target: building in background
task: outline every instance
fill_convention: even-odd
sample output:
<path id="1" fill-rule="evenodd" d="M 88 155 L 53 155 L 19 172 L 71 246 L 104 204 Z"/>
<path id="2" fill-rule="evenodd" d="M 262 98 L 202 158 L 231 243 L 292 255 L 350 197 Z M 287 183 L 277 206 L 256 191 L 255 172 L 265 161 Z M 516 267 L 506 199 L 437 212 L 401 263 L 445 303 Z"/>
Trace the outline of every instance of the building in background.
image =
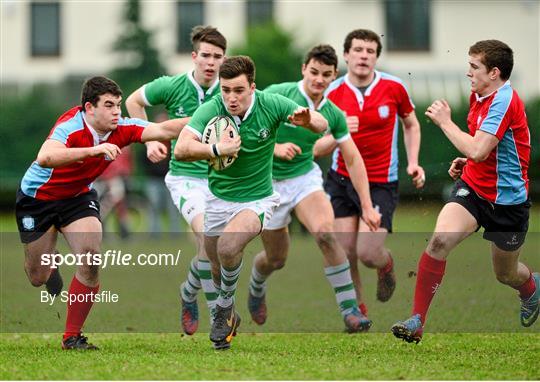
<path id="1" fill-rule="evenodd" d="M 155 32 L 155 42 L 170 73 L 183 72 L 191 67 L 189 33 L 192 26 L 199 24 L 212 24 L 225 33 L 232 47 L 242 43 L 247 27 L 251 24 L 273 19 L 282 27 L 293 34 L 299 49 L 318 43 L 330 43 L 340 52 L 344 36 L 353 28 L 369 28 L 381 34 L 385 50 L 380 62 L 381 67 L 405 79 L 415 99 L 427 100 L 444 95 L 452 100 L 468 93 L 468 84 L 464 76 L 466 68 L 463 64 L 469 46 L 477 40 L 492 38 L 503 40 L 515 49 L 516 63 L 513 82 L 524 98 L 540 96 L 540 0 L 522 0 L 487 2 L 482 0 L 460 1 L 449 0 L 325 1 L 321 2 L 256 0 L 238 1 L 142 1 L 143 24 Z M 1 19 L 1 84 L 29 84 L 42 81 L 60 81 L 66 76 L 83 76 L 106 72 L 121 58 L 111 52 L 111 46 L 121 27 L 123 1 L 56 1 L 2 0 L 0 5 Z"/>

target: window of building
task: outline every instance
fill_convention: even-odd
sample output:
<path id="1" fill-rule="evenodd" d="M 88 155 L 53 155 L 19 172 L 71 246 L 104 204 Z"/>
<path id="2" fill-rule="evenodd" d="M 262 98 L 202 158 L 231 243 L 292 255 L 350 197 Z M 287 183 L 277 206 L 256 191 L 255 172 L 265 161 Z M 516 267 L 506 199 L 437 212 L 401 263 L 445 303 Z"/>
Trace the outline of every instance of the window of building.
<path id="1" fill-rule="evenodd" d="M 60 3 L 40 3 L 31 3 L 31 56 L 60 56 Z"/>
<path id="2" fill-rule="evenodd" d="M 430 51 L 430 16 L 431 0 L 385 0 L 386 33 L 384 40 L 389 51 Z"/>
<path id="3" fill-rule="evenodd" d="M 273 0 L 247 0 L 247 22 L 248 26 L 251 26 L 272 21 L 273 17 Z"/>
<path id="4" fill-rule="evenodd" d="M 192 1 L 189 0 L 185 1 L 177 1 L 177 52 L 182 53 L 187 53 L 192 51 L 192 44 L 190 39 L 190 35 L 193 27 L 199 25 L 204 25 L 204 6 L 203 1 Z"/>

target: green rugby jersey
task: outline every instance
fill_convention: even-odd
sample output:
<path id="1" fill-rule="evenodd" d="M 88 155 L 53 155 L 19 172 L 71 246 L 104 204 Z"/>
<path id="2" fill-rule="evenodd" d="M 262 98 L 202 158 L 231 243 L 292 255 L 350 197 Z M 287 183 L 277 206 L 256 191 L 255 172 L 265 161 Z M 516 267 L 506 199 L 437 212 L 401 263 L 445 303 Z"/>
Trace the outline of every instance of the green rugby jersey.
<path id="1" fill-rule="evenodd" d="M 159 105 L 165 105 L 169 118 L 176 118 L 191 117 L 199 106 L 215 95 L 220 93 L 220 88 L 218 79 L 214 82 L 210 88 L 205 91 L 194 79 L 192 72 L 175 76 L 162 76 L 145 85 L 142 92 L 145 102 L 148 106 Z M 189 176 L 199 178 L 207 178 L 208 173 L 206 161 L 189 162 L 176 161 L 172 155 L 169 165 L 170 174 L 177 176 Z M 176 143 L 176 139 L 171 141 L 171 151 L 173 151 Z"/>
<path id="2" fill-rule="evenodd" d="M 216 171 L 209 166 L 209 188 L 213 194 L 223 200 L 235 202 L 247 202 L 261 199 L 273 194 L 272 179 L 272 161 L 277 132 L 282 122 L 287 121 L 287 117 L 293 113 L 300 105 L 278 94 L 266 93 L 256 90 L 253 96 L 252 102 L 243 119 L 231 115 L 227 110 L 220 95 L 216 96 L 199 108 L 195 113 L 186 127 L 200 138 L 206 125 L 216 115 L 226 115 L 233 119 L 238 127 L 241 140 L 241 147 L 236 160 L 231 166 L 221 171 Z"/>
<path id="3" fill-rule="evenodd" d="M 315 142 L 326 133 L 315 133 L 302 127 L 298 127 L 287 122 L 282 122 L 288 128 L 280 128 L 277 135 L 277 143 L 284 143 L 291 142 L 301 147 L 302 153 L 297 155 L 290 161 L 274 157 L 272 174 L 274 179 L 281 180 L 293 178 L 308 173 L 313 167 L 313 149 Z M 328 122 L 329 126 L 329 133 L 331 133 L 338 143 L 345 141 L 350 137 L 344 114 L 339 108 L 328 99 L 325 96 L 316 110 L 323 115 Z M 301 106 L 308 107 L 312 110 L 315 110 L 313 102 L 305 92 L 303 85 L 303 80 L 298 82 L 291 82 L 272 85 L 265 89 L 265 92 L 272 93 L 278 93 L 294 101 Z"/>

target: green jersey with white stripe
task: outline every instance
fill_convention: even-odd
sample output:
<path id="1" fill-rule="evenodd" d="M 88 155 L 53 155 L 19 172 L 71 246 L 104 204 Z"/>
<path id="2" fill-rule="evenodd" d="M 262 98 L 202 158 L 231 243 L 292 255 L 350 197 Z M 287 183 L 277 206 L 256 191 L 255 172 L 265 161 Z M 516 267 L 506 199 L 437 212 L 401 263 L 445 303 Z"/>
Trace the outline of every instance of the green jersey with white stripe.
<path id="1" fill-rule="evenodd" d="M 257 90 L 253 95 L 252 102 L 243 119 L 231 115 L 227 110 L 221 96 L 217 96 L 201 106 L 195 113 L 186 128 L 201 138 L 206 125 L 214 117 L 220 115 L 227 115 L 236 122 L 241 140 L 241 146 L 236 161 L 229 167 L 220 171 L 209 168 L 209 187 L 211 192 L 220 199 L 235 202 L 246 202 L 258 200 L 273 194 L 272 179 L 272 160 L 278 127 L 286 128 L 281 124 L 300 106 L 294 102 L 278 94 L 265 93 Z"/>
<path id="2" fill-rule="evenodd" d="M 280 128 L 277 135 L 277 143 L 282 143 L 291 142 L 301 147 L 302 153 L 297 155 L 291 160 L 285 160 L 275 157 L 274 159 L 272 175 L 274 179 L 281 180 L 293 178 L 308 173 L 313 167 L 313 149 L 315 142 L 326 133 L 315 133 L 307 129 L 295 126 L 287 122 L 283 122 L 288 128 Z M 332 134 L 338 143 L 345 141 L 350 137 L 344 114 L 339 108 L 328 99 L 325 96 L 316 110 L 323 115 L 328 122 L 329 126 L 329 133 Z M 303 80 L 298 82 L 291 82 L 272 85 L 265 89 L 265 92 L 280 94 L 294 101 L 301 106 L 308 107 L 312 110 L 315 110 L 313 102 L 304 91 L 303 84 Z"/>
<path id="3" fill-rule="evenodd" d="M 185 74 L 174 76 L 162 76 L 145 85 L 143 89 L 143 95 L 145 103 L 149 106 L 158 105 L 165 105 L 169 118 L 182 118 L 192 116 L 199 106 L 215 95 L 220 93 L 220 88 L 218 78 L 209 89 L 203 89 L 195 80 L 191 71 Z M 177 161 L 172 157 L 169 164 L 170 174 L 177 176 L 187 176 L 199 178 L 206 178 L 208 173 L 206 161 L 187 162 Z M 173 150 L 177 140 L 171 140 L 171 150 Z"/>

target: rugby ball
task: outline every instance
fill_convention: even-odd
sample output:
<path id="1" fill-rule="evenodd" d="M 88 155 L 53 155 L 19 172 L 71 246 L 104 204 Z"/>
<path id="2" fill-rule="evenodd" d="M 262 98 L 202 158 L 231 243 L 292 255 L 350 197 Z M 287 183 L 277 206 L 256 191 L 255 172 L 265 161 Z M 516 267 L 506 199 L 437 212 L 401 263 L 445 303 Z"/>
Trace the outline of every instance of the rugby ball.
<path id="1" fill-rule="evenodd" d="M 203 131 L 202 142 L 210 145 L 218 143 L 228 127 L 232 125 L 232 129 L 227 132 L 232 139 L 238 136 L 238 130 L 234 121 L 227 116 L 222 115 L 214 117 L 210 120 Z M 216 171 L 220 171 L 225 169 L 232 165 L 236 158 L 233 156 L 222 155 L 208 160 L 209 165 Z"/>

